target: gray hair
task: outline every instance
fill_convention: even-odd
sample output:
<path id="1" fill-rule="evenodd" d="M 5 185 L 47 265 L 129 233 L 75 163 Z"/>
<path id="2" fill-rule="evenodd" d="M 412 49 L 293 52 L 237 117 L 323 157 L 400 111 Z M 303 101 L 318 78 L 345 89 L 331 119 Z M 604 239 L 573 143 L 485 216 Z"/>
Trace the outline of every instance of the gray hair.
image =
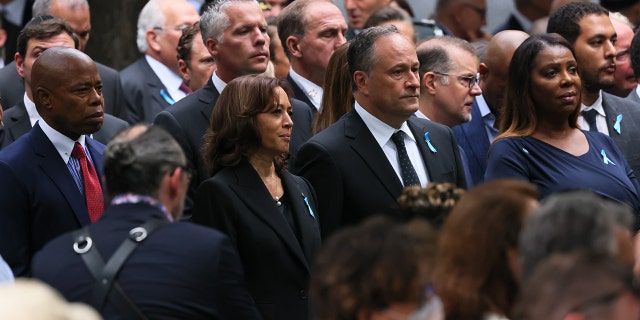
<path id="1" fill-rule="evenodd" d="M 166 173 L 178 167 L 186 167 L 186 159 L 181 148 L 171 135 L 160 127 L 140 124 L 129 128 L 118 134 L 107 146 L 104 153 L 104 174 L 107 192 L 111 197 L 124 193 L 133 193 L 152 196 L 156 196 L 163 178 Z"/>
<path id="2" fill-rule="evenodd" d="M 206 11 L 202 13 L 200 20 L 200 25 L 203 41 L 206 45 L 207 39 L 211 38 L 215 39 L 219 43 L 223 42 L 223 38 L 224 30 L 230 26 L 231 22 L 226 12 L 226 9 L 236 3 L 253 3 L 258 7 L 258 3 L 254 0 L 221 0 L 216 3 L 208 7 Z"/>
<path id="3" fill-rule="evenodd" d="M 451 71 L 451 70 L 456 67 L 449 54 L 449 48 L 456 48 L 460 50 L 465 51 L 476 57 L 474 48 L 470 43 L 465 40 L 449 36 L 442 36 L 444 37 L 433 38 L 426 40 L 417 46 L 416 54 L 420 63 L 419 74 L 420 80 L 428 72 L 447 73 Z M 448 77 L 443 77 L 441 81 L 444 84 L 448 84 Z"/>
<path id="4" fill-rule="evenodd" d="M 351 77 L 352 85 L 352 90 L 358 90 L 354 81 L 354 75 L 356 71 L 362 71 L 371 76 L 371 72 L 375 64 L 379 58 L 376 53 L 376 48 L 375 43 L 377 39 L 399 33 L 398 29 L 392 25 L 388 25 L 384 26 L 379 26 L 365 29 L 356 36 L 352 41 L 349 47 L 347 55 L 349 69 L 349 73 Z"/>
<path id="5" fill-rule="evenodd" d="M 53 0 L 37 0 L 33 3 L 32 10 L 32 16 L 35 17 L 46 15 L 51 15 L 51 4 Z M 68 8 L 74 10 L 79 8 L 88 7 L 89 5 L 88 0 L 57 0 L 59 1 Z"/>
<path id="6" fill-rule="evenodd" d="M 166 0 L 150 0 L 143 8 L 140 12 L 137 24 L 137 35 L 136 42 L 140 53 L 145 53 L 149 47 L 146 39 L 146 32 L 148 30 L 160 27 L 164 27 L 167 18 L 165 17 L 161 7 L 161 3 Z"/>
<path id="7" fill-rule="evenodd" d="M 575 191 L 552 195 L 542 202 L 540 208 L 531 215 L 525 223 L 520 240 L 520 254 L 522 270 L 522 279 L 525 280 L 532 275 L 537 265 L 551 254 L 559 252 L 570 252 L 580 249 L 587 249 L 596 253 L 617 256 L 618 251 L 615 233 L 615 227 L 621 227 L 631 229 L 633 224 L 633 216 L 632 209 L 628 206 L 603 199 L 592 191 Z"/>

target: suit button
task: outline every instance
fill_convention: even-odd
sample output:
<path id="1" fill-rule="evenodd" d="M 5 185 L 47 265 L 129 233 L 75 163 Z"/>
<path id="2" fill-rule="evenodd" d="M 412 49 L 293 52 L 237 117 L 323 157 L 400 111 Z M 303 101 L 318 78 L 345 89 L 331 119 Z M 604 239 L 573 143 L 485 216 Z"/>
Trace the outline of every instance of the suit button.
<path id="1" fill-rule="evenodd" d="M 301 289 L 299 292 L 299 298 L 305 300 L 308 298 L 307 294 L 305 290 Z"/>

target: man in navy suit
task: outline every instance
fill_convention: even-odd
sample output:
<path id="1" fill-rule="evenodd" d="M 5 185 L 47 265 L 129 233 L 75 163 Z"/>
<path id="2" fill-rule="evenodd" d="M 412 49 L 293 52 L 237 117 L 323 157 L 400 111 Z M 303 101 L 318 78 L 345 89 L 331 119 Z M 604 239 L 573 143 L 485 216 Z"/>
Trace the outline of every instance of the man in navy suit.
<path id="1" fill-rule="evenodd" d="M 640 134 L 640 108 L 632 101 L 609 94 L 601 91 L 615 85 L 615 72 L 616 68 L 615 59 L 617 52 L 614 46 L 617 35 L 608 15 L 608 11 L 598 4 L 589 2 L 583 3 L 574 2 L 563 6 L 550 16 L 547 32 L 555 32 L 566 38 L 574 47 L 576 59 L 580 68 L 580 77 L 582 81 L 581 102 L 581 112 L 578 118 L 578 125 L 584 130 L 598 131 L 611 137 L 625 157 L 634 172 L 636 177 L 640 177 L 640 149 L 636 140 Z"/>
<path id="2" fill-rule="evenodd" d="M 480 81 L 479 85 L 482 91 L 481 95 L 476 96 L 471 107 L 471 121 L 452 127 L 455 136 L 458 143 L 463 150 L 466 157 L 469 172 L 467 179 L 471 187 L 484 182 L 484 174 L 487 164 L 487 154 L 491 143 L 499 133 L 500 113 L 507 83 L 507 77 L 510 61 L 516 49 L 529 35 L 523 31 L 507 30 L 498 33 L 491 39 L 487 47 L 483 62 L 479 66 Z"/>
<path id="3" fill-rule="evenodd" d="M 328 63 L 333 51 L 346 42 L 345 37 L 347 26 L 344 18 L 338 7 L 330 0 L 296 0 L 286 7 L 278 16 L 278 34 L 284 50 L 290 62 L 291 68 L 286 80 L 291 86 L 294 92 L 295 98 L 307 103 L 315 114 L 320 107 L 323 93 L 323 84 Z"/>
<path id="4" fill-rule="evenodd" d="M 326 236 L 347 225 L 355 224 L 376 213 L 389 213 L 398 206 L 396 200 L 405 186 L 417 184 L 425 187 L 428 182 L 450 182 L 464 188 L 466 183 L 458 148 L 452 133 L 448 127 L 412 116 L 419 108 L 419 62 L 412 41 L 401 35 L 395 26 L 365 28 L 351 43 L 348 52 L 348 61 L 356 103 L 353 109 L 333 125 L 314 136 L 301 147 L 295 162 L 295 172 L 309 180 L 317 193 L 320 226 L 322 235 Z"/>
<path id="5" fill-rule="evenodd" d="M 228 237 L 216 230 L 189 223 L 174 222 L 182 215 L 182 209 L 190 176 L 182 150 L 172 137 L 161 128 L 138 125 L 118 135 L 105 149 L 104 170 L 105 182 L 111 201 L 103 217 L 88 230 L 92 244 L 90 248 L 106 261 L 119 252 L 119 247 L 128 237 L 131 230 L 153 220 L 160 222 L 160 226 L 149 234 L 123 263 L 115 277 L 115 281 L 139 312 L 149 319 L 260 319 L 255 304 L 244 286 L 243 270 L 237 253 Z M 86 266 L 81 255 L 72 250 L 74 238 L 70 233 L 58 237 L 49 243 L 33 258 L 33 276 L 47 283 L 63 294 L 68 301 L 91 303 L 93 290 L 97 280 Z M 104 305 L 93 305 L 105 319 L 127 318 L 114 300 L 108 299 Z"/>
<path id="6" fill-rule="evenodd" d="M 139 51 L 144 55 L 121 71 L 120 75 L 131 123 L 137 123 L 142 122 L 151 123 L 156 115 L 187 95 L 188 91 L 180 76 L 177 55 L 177 45 L 183 30 L 191 26 L 198 21 L 199 15 L 193 6 L 185 0 L 154 0 L 147 3 L 140 13 L 137 25 L 137 43 Z"/>
<path id="7" fill-rule="evenodd" d="M 211 176 L 206 170 L 200 151 L 203 143 L 202 137 L 210 125 L 210 116 L 220 94 L 228 82 L 238 77 L 245 75 L 262 73 L 266 70 L 269 59 L 269 49 L 270 39 L 267 33 L 267 24 L 258 3 L 253 0 L 235 0 L 222 2 L 208 8 L 201 18 L 200 25 L 206 47 L 216 61 L 216 70 L 205 86 L 175 104 L 171 109 L 159 113 L 154 123 L 166 129 L 176 139 L 183 149 L 189 164 L 197 173 L 192 180 L 188 194 L 185 215 L 190 215 L 191 201 L 199 184 Z M 313 115 L 309 106 L 300 100 L 292 99 L 293 116 L 294 125 L 291 138 L 290 153 L 293 157 L 299 148 L 311 135 L 311 126 Z"/>
<path id="8" fill-rule="evenodd" d="M 97 131 L 102 126 L 104 111 L 100 77 L 94 62 L 85 54 L 75 49 L 55 46 L 43 52 L 33 65 L 31 72 L 31 84 L 35 105 L 42 119 L 38 121 L 31 131 L 0 152 L 0 202 L 2 206 L 0 213 L 0 254 L 8 262 L 16 276 L 29 276 L 31 259 L 34 253 L 50 240 L 63 233 L 90 224 L 90 212 L 96 213 L 92 205 L 88 210 L 87 201 L 99 199 L 103 206 L 102 191 L 99 185 L 104 145 L 86 136 Z M 78 143 L 85 150 L 82 159 L 73 151 Z M 92 175 L 83 175 L 86 167 L 94 169 Z M 93 189 L 87 188 L 91 181 Z"/>

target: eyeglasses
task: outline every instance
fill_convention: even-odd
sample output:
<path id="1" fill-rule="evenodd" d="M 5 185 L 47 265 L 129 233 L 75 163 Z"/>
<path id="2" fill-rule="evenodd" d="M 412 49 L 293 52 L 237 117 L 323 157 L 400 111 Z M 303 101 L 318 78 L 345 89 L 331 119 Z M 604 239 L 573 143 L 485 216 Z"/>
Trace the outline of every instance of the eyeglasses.
<path id="1" fill-rule="evenodd" d="M 474 84 L 479 84 L 480 80 L 480 76 L 478 72 L 475 76 L 463 76 L 452 74 L 434 71 L 435 75 L 436 74 L 447 76 L 452 76 L 457 78 L 457 79 L 466 83 L 469 89 L 473 88 Z"/>
<path id="2" fill-rule="evenodd" d="M 481 8 L 469 3 L 462 3 L 462 5 L 467 7 L 471 9 L 476 12 L 476 13 L 482 17 L 486 17 L 486 9 Z"/>
<path id="3" fill-rule="evenodd" d="M 186 24 L 182 24 L 169 29 L 172 29 L 176 31 L 181 32 L 186 29 L 190 27 L 192 25 Z M 153 30 L 163 31 L 167 29 L 164 27 L 153 27 Z"/>

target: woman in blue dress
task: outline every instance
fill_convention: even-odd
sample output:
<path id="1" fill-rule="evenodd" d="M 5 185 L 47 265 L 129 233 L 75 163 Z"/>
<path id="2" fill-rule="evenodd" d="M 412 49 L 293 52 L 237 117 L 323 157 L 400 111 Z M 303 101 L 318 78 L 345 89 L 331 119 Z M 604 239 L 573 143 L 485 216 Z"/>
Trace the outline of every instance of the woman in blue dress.
<path id="1" fill-rule="evenodd" d="M 530 37 L 517 49 L 510 64 L 507 90 L 501 125 L 502 133 L 495 139 L 489 152 L 488 164 L 485 176 L 486 181 L 501 178 L 522 178 L 538 185 L 541 197 L 545 197 L 557 191 L 575 189 L 589 189 L 606 198 L 625 203 L 634 208 L 637 218 L 640 211 L 639 184 L 627 162 L 611 138 L 601 133 L 580 130 L 576 122 L 580 106 L 581 80 L 578 73 L 578 67 L 572 47 L 565 39 L 555 33 Z"/>

